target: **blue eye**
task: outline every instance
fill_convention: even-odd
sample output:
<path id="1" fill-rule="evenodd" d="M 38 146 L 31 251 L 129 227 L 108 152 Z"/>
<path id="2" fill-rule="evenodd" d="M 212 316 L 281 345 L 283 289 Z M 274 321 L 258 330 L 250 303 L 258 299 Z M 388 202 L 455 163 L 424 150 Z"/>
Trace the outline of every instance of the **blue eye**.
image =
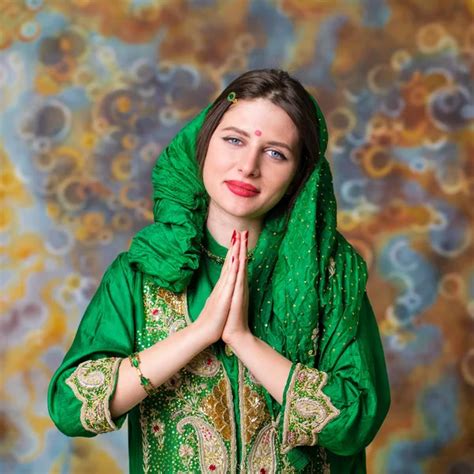
<path id="1" fill-rule="evenodd" d="M 225 137 L 224 140 L 225 141 L 233 145 L 239 145 L 237 144 L 242 143 L 241 140 L 235 137 Z"/>
<path id="2" fill-rule="evenodd" d="M 269 155 L 273 158 L 275 158 L 279 160 L 286 160 L 286 157 L 281 153 L 275 150 L 271 150 L 267 150 L 271 153 L 275 153 L 275 155 Z"/>

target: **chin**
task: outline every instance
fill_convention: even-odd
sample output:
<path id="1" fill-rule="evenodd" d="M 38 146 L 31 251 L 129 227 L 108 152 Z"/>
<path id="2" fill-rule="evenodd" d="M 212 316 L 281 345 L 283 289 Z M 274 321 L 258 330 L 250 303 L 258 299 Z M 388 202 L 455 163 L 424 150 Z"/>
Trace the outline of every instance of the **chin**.
<path id="1" fill-rule="evenodd" d="M 224 212 L 237 218 L 242 218 L 253 219 L 261 217 L 266 213 L 259 209 L 254 206 L 245 205 L 245 203 L 242 205 L 241 203 L 234 205 L 228 201 L 223 205 L 221 203 L 214 201 L 214 205 L 219 208 Z"/>

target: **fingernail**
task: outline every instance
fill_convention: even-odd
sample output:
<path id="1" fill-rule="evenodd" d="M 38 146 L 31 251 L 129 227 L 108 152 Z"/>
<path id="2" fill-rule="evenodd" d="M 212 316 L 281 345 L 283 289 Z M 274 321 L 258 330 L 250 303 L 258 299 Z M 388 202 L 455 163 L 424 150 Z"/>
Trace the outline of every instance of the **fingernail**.
<path id="1" fill-rule="evenodd" d="M 248 236 L 249 232 L 248 230 L 246 231 L 245 232 L 245 240 L 247 241 L 248 240 Z"/>
<path id="2" fill-rule="evenodd" d="M 235 257 L 233 255 L 232 258 L 232 264 L 234 261 Z"/>
<path id="3" fill-rule="evenodd" d="M 232 246 L 234 244 L 235 240 L 236 231 L 234 230 L 232 235 L 231 242 Z"/>

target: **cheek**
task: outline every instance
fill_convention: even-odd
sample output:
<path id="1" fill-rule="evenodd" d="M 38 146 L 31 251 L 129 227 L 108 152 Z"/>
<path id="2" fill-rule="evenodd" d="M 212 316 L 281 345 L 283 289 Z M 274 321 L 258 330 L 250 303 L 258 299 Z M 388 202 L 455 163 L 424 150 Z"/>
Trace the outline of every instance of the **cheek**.
<path id="1" fill-rule="evenodd" d="M 204 185 L 208 193 L 212 188 L 217 186 L 220 181 L 222 181 L 223 171 L 222 166 L 223 164 L 220 158 L 221 154 L 217 149 L 210 144 L 204 161 L 202 174 Z"/>

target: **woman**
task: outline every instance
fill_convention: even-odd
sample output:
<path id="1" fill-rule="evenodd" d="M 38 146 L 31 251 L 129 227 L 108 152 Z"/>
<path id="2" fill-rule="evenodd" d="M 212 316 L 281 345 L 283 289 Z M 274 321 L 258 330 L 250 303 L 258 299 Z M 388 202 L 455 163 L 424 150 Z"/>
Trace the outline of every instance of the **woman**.
<path id="1" fill-rule="evenodd" d="M 363 260 L 336 230 L 336 206 L 329 167 L 324 155 L 327 142 L 326 126 L 319 107 L 297 80 L 280 70 L 258 70 L 245 73 L 230 84 L 215 101 L 184 128 L 161 155 L 153 171 L 155 223 L 136 234 L 129 251 L 113 261 L 81 322 L 75 340 L 49 385 L 49 413 L 59 429 L 69 436 L 90 436 L 120 428 L 128 414 L 130 471 L 135 472 L 365 472 L 365 446 L 373 439 L 387 412 L 390 398 L 384 359 L 376 322 L 365 291 L 367 275 Z"/>

